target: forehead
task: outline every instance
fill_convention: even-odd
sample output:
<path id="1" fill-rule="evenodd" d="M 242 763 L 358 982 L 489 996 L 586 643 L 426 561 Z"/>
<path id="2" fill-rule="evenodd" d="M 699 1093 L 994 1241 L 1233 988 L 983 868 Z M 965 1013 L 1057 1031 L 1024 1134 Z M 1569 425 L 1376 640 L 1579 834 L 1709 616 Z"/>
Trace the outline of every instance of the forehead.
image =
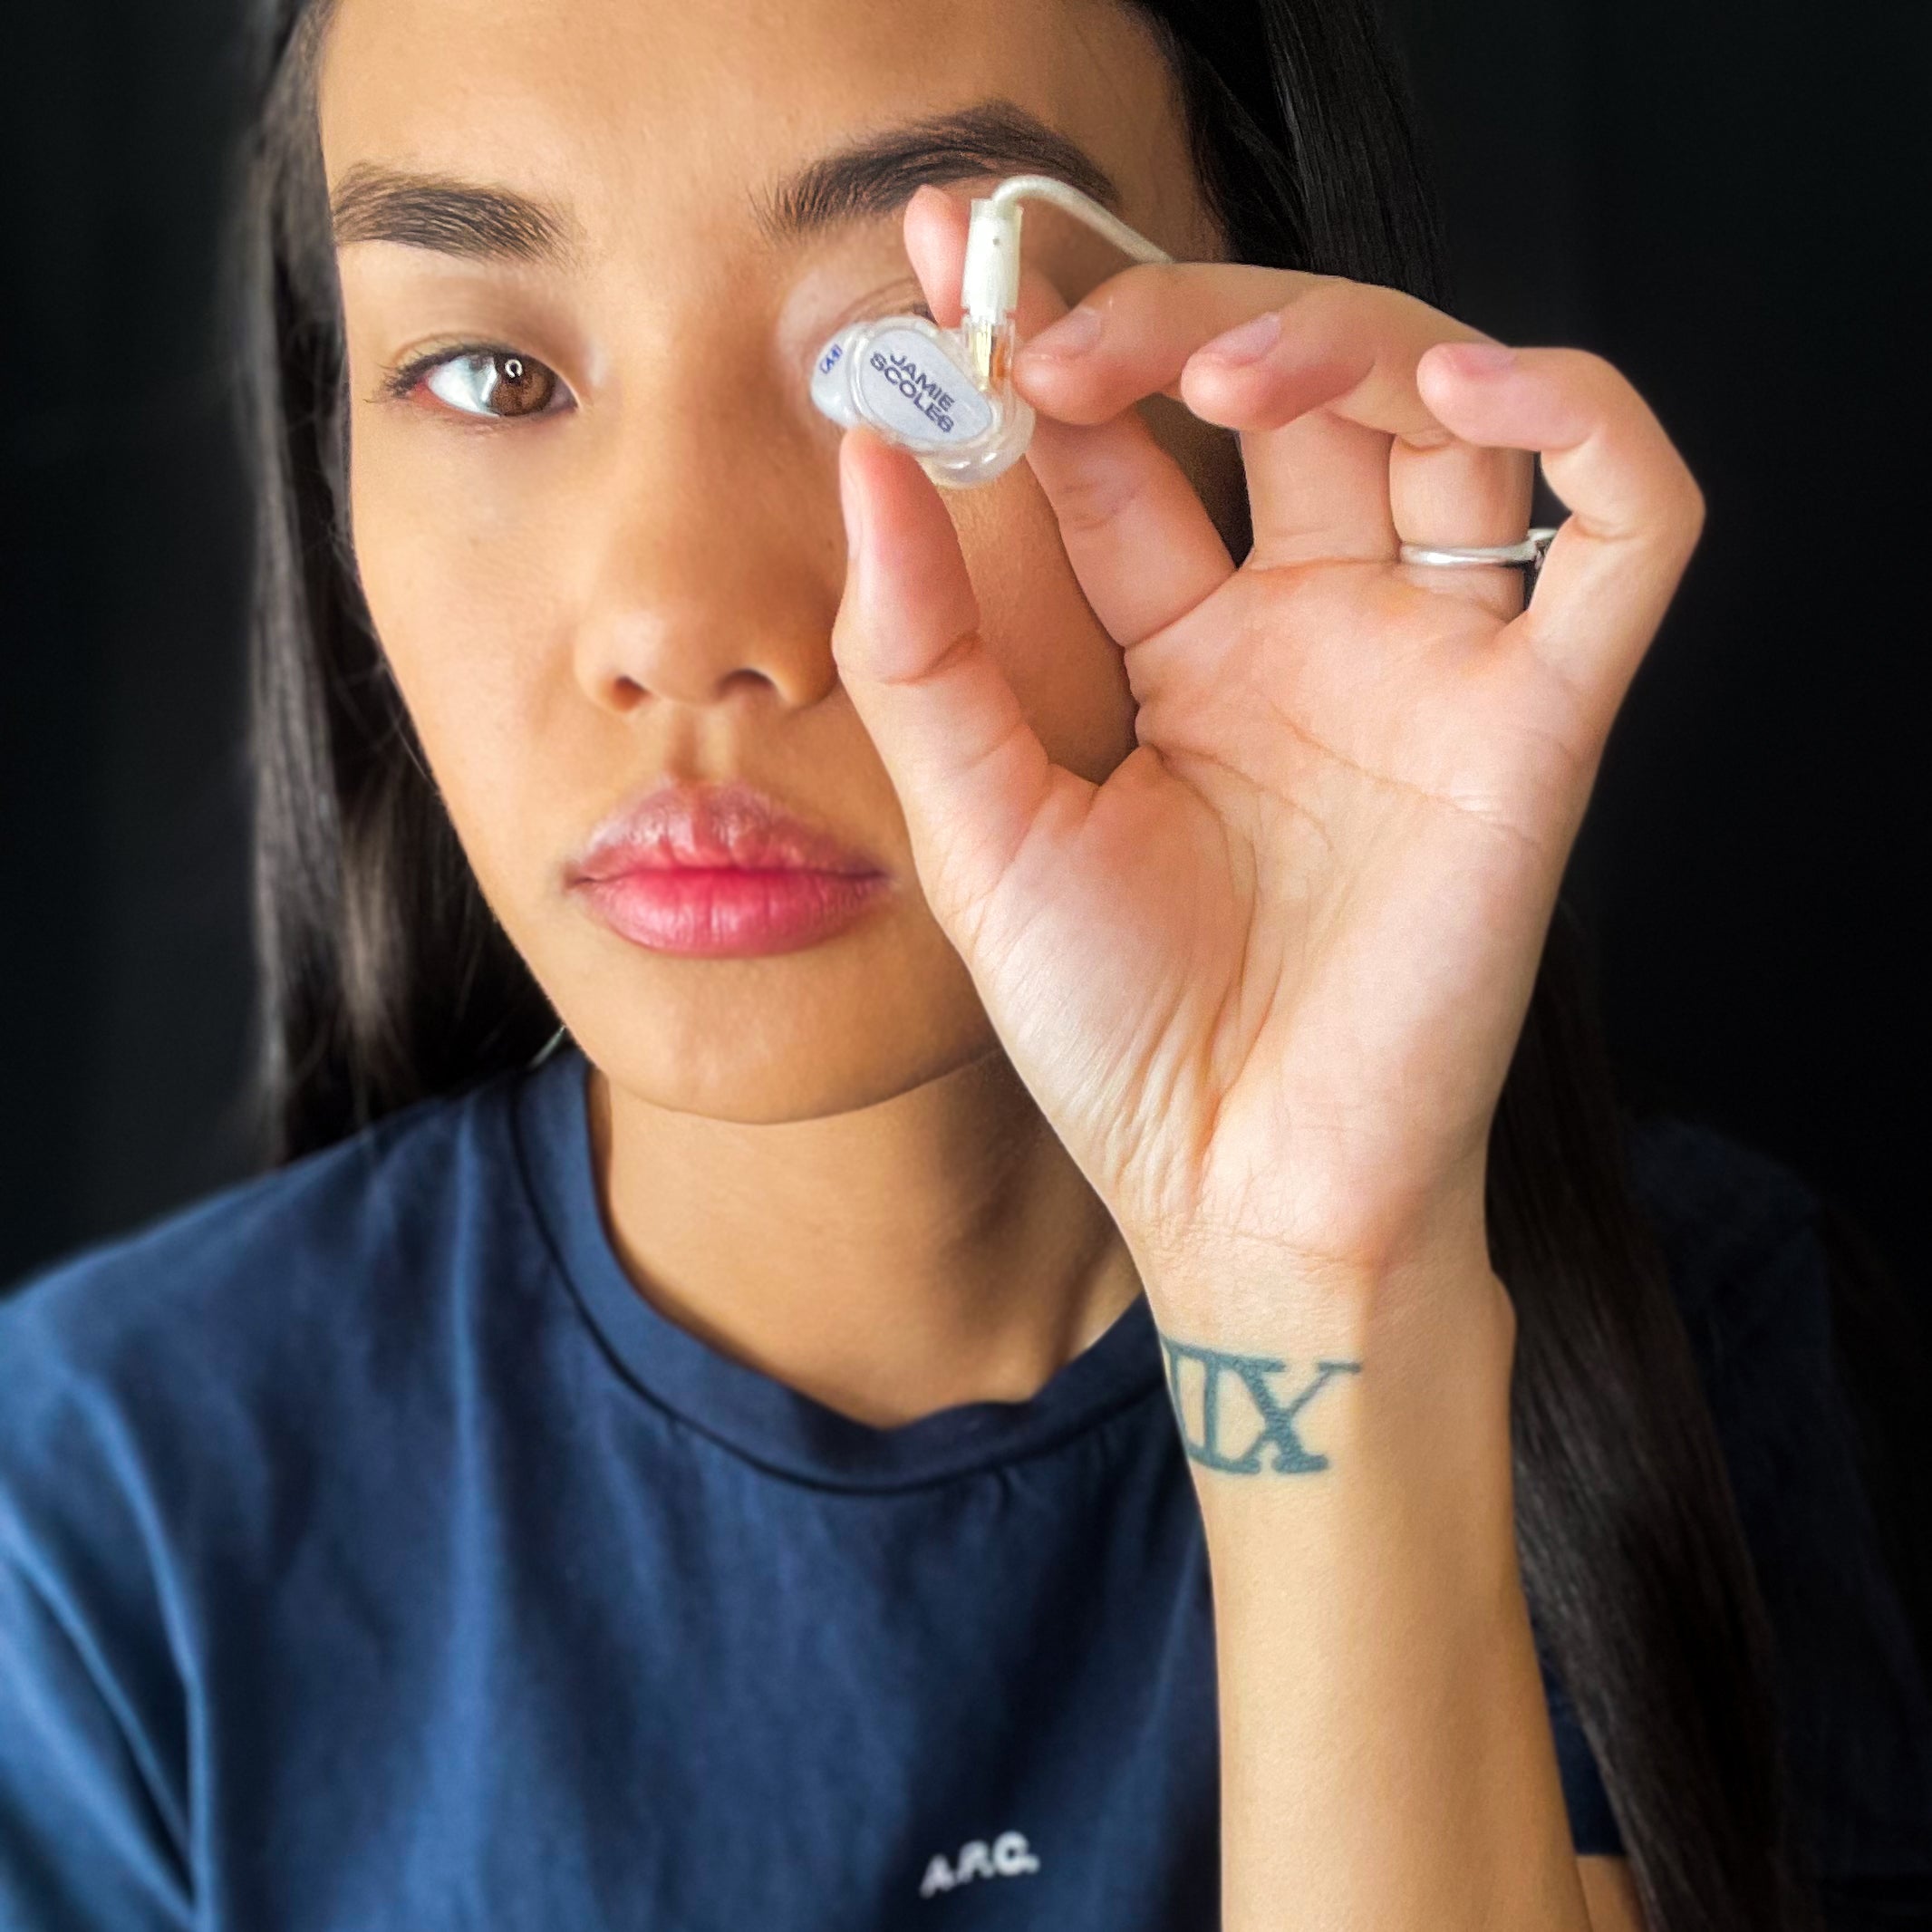
<path id="1" fill-rule="evenodd" d="M 756 197 L 804 162 L 876 129 L 994 98 L 1010 101 L 1086 148 L 1118 186 L 1127 219 L 1170 232 L 1195 227 L 1196 199 L 1174 83 L 1148 24 L 1122 0 L 335 0 L 317 83 L 324 152 L 332 182 L 360 162 L 566 191 L 588 229 L 609 236 L 650 207 L 748 219 Z"/>

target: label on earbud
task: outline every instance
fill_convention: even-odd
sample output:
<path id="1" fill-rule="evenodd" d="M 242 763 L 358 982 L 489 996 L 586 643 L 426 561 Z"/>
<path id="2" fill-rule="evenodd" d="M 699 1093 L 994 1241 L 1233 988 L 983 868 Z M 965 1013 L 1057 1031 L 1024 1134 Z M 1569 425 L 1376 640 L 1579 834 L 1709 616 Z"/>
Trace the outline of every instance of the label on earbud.
<path id="1" fill-rule="evenodd" d="M 858 401 L 863 412 L 881 426 L 914 443 L 968 443 L 984 434 L 993 422 L 991 403 L 933 340 L 911 329 L 886 328 L 873 337 L 855 374 Z"/>

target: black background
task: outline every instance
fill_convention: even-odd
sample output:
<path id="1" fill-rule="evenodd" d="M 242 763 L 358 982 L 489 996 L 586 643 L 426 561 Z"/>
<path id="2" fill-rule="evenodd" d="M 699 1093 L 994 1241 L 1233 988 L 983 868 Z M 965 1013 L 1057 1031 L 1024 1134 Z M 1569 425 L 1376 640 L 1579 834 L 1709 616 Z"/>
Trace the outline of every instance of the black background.
<path id="1" fill-rule="evenodd" d="M 1932 11 L 1599 1 L 1396 0 L 1396 17 L 1423 107 L 1460 266 L 1460 313 L 1506 341 L 1576 343 L 1608 354 L 1650 398 L 1703 481 L 1712 508 L 1705 544 L 1619 724 L 1576 865 L 1625 1090 L 1634 1104 L 1702 1118 L 1787 1161 L 1856 1216 L 1920 1296 L 1925 977 L 1911 906 L 1929 876 L 1924 715 L 1915 700 L 1929 633 L 1919 598 L 1927 451 L 1925 312 Z M 169 5 L 11 8 L 0 156 L 9 189 L 0 333 L 0 1281 L 244 1173 L 237 1100 L 249 1005 L 240 739 L 246 505 L 228 418 L 228 352 L 218 319 L 217 230 L 240 76 L 229 8 L 179 0 Z"/>

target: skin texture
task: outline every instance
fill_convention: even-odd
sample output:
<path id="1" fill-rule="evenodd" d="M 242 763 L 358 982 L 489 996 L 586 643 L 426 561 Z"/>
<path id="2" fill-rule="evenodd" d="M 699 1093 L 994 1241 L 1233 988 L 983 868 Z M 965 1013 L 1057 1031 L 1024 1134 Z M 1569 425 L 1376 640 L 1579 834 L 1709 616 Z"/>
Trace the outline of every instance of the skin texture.
<path id="1" fill-rule="evenodd" d="M 961 1400 L 1029 1396 L 1145 1288 L 1164 1334 L 1245 1356 L 1325 1354 L 1352 1364 L 1321 1396 L 1322 1473 L 1287 1483 L 1203 1476 L 1222 1672 L 1229 1932 L 1260 1932 L 1290 1873 L 1336 1924 L 1628 1927 L 1640 1922 L 1617 1862 L 1571 1859 L 1511 1539 L 1505 1401 L 1512 1328 L 1481 1241 L 1482 1149 L 1556 886 L 1617 704 L 1696 536 L 1697 495 L 1640 402 L 1594 359 L 1540 350 L 1499 368 L 1461 353 L 1477 333 L 1401 296 L 1232 265 L 1125 272 L 1058 217 L 1029 218 L 1024 333 L 1087 295 L 1100 347 L 1022 354 L 1020 384 L 1045 416 L 1030 459 L 987 490 L 942 500 L 903 454 L 817 418 L 804 392 L 809 356 L 839 324 L 956 291 L 963 199 L 928 189 L 905 212 L 779 244 L 752 218 L 750 194 L 859 130 L 998 97 L 1075 138 L 1121 183 L 1123 216 L 1191 264 L 1222 254 L 1192 185 L 1176 105 L 1153 43 L 1129 14 L 1100 4 L 922 5 L 916 36 L 894 4 L 626 9 L 605 0 L 343 0 L 325 45 L 318 101 L 331 184 L 372 164 L 484 180 L 572 207 L 569 268 L 469 265 L 384 241 L 343 246 L 355 556 L 383 648 L 485 894 L 591 1060 L 599 1187 L 614 1243 L 642 1294 L 713 1344 L 863 1419 L 887 1425 Z M 889 903 L 831 942 L 763 960 L 696 961 L 649 954 L 590 921 L 563 890 L 568 859 L 618 800 L 665 775 L 750 778 L 891 871 Z M 555 370 L 574 409 L 483 424 L 382 378 L 424 349 L 484 340 Z M 1513 574 L 1403 570 L 1395 538 L 1487 544 L 1521 534 L 1532 449 L 1575 511 L 1527 619 Z M 1274 314 L 1274 345 L 1240 366 L 1200 353 L 1222 332 Z M 1246 488 L 1257 553 L 1238 574 L 1227 551 Z M 1343 1726 L 1369 1742 L 1337 1776 L 1331 1746 Z"/>

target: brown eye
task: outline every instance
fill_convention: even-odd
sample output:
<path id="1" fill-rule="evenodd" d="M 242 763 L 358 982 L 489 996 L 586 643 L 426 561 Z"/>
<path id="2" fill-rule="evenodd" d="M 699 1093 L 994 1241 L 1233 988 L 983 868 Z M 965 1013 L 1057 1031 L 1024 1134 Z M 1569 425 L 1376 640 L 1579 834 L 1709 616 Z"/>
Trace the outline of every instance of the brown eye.
<path id="1" fill-rule="evenodd" d="M 433 365 L 424 377 L 425 386 L 447 406 L 468 415 L 503 419 L 546 413 L 565 390 L 559 377 L 544 364 L 517 352 L 480 351 L 452 355 Z"/>
<path id="2" fill-rule="evenodd" d="M 492 358 L 499 373 L 489 392 L 489 401 L 500 414 L 514 415 L 537 412 L 546 407 L 558 387 L 555 376 L 546 367 L 522 356 L 514 355 Z"/>

